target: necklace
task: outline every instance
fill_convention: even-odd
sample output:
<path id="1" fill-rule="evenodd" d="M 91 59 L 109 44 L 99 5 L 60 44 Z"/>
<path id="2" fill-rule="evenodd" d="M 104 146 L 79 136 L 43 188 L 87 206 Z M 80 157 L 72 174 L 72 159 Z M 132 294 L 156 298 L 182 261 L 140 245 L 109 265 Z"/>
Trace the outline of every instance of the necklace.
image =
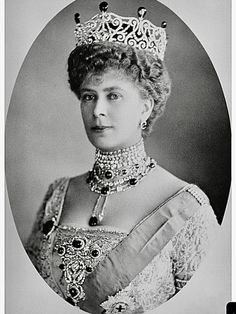
<path id="1" fill-rule="evenodd" d="M 95 226 L 101 223 L 102 219 L 103 219 L 107 202 L 108 196 L 114 193 L 125 191 L 136 186 L 151 170 L 155 168 L 157 164 L 155 160 L 146 155 L 143 139 L 141 139 L 136 145 L 110 152 L 106 152 L 96 149 L 95 158 L 95 162 L 92 170 L 88 172 L 87 182 L 91 191 L 98 193 L 99 195 L 96 201 L 89 223 L 90 226 Z"/>

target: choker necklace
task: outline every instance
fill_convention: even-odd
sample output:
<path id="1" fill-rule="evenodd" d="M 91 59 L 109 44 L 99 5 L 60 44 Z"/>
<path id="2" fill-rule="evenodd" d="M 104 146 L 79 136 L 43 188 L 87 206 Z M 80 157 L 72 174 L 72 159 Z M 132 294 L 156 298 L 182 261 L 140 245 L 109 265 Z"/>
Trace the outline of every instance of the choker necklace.
<path id="1" fill-rule="evenodd" d="M 95 162 L 92 170 L 88 174 L 86 182 L 88 183 L 90 190 L 99 194 L 94 207 L 89 223 L 90 226 L 95 226 L 101 223 L 102 219 L 103 219 L 108 196 L 114 193 L 125 191 L 136 186 L 149 172 L 157 166 L 157 164 L 155 160 L 147 156 L 145 151 L 143 139 L 141 139 L 138 143 L 130 147 L 109 152 L 104 152 L 96 148 L 95 158 Z"/>

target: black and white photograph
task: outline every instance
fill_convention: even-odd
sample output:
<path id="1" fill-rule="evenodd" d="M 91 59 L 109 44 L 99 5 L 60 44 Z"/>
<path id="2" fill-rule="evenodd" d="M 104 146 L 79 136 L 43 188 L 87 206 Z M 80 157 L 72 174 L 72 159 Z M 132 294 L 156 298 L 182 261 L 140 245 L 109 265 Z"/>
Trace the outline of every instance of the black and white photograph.
<path id="1" fill-rule="evenodd" d="M 226 305 L 231 299 L 231 200 L 230 196 L 231 180 L 231 36 L 231 1 L 144 0 L 96 1 L 92 0 L 60 1 L 53 0 L 40 2 L 25 0 L 19 4 L 9 0 L 6 4 L 6 185 L 6 313 L 62 314 L 69 313 L 113 314 L 117 313 L 136 314 L 140 313 L 219 314 L 224 313 Z"/>

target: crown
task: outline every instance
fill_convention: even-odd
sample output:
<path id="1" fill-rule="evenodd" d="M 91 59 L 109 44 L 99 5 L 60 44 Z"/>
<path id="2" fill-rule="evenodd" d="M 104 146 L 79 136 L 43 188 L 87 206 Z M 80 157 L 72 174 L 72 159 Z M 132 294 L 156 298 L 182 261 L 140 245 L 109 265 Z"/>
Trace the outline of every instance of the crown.
<path id="1" fill-rule="evenodd" d="M 167 43 L 167 38 L 165 29 L 167 25 L 167 22 L 162 22 L 161 27 L 157 27 L 149 21 L 144 19 L 147 11 L 143 6 L 138 9 L 138 18 L 134 17 L 123 17 L 111 12 L 107 12 L 108 6 L 108 2 L 102 2 L 99 6 L 101 13 L 96 15 L 86 22 L 84 23 L 80 23 L 80 14 L 76 12 L 75 17 L 76 27 L 74 32 L 76 41 L 76 46 L 83 44 L 90 44 L 94 42 L 106 42 L 106 41 L 125 44 L 138 49 L 147 50 L 162 60 L 163 61 Z"/>

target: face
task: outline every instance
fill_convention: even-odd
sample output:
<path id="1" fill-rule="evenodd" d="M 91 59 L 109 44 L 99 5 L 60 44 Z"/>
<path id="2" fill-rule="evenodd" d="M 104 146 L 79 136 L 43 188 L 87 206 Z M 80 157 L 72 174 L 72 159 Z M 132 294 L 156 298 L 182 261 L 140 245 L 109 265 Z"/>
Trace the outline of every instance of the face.
<path id="1" fill-rule="evenodd" d="M 150 100 L 144 100 L 141 96 L 138 87 L 123 73 L 117 70 L 110 70 L 101 75 L 93 75 L 85 80 L 81 87 L 80 93 L 81 111 L 84 124 L 87 135 L 90 141 L 95 147 L 105 151 L 111 151 L 127 147 L 136 144 L 141 138 L 141 122 L 145 121 L 151 113 L 152 105 Z"/>

